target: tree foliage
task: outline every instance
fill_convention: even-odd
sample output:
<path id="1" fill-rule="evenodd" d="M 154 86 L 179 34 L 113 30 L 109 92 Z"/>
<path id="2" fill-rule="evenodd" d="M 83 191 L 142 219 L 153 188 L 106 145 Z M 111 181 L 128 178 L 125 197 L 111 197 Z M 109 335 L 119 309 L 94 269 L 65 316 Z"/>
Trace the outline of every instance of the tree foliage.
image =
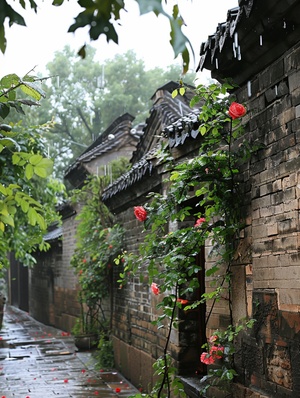
<path id="1" fill-rule="evenodd" d="M 106 36 L 107 42 L 112 41 L 118 44 L 118 35 L 115 29 L 116 24 L 121 22 L 120 11 L 125 10 L 125 4 L 124 0 L 112 0 L 108 1 L 90 0 L 79 0 L 78 3 L 83 9 L 75 18 L 74 22 L 69 28 L 69 32 L 75 32 L 78 28 L 89 27 L 89 35 L 91 40 L 97 40 L 101 34 Z M 162 0 L 135 0 L 138 4 L 141 15 L 152 12 L 157 16 L 162 15 L 168 19 L 170 26 L 170 43 L 174 51 L 174 56 L 176 57 L 181 54 L 183 62 L 183 70 L 186 74 L 188 70 L 190 59 L 190 55 L 193 51 L 188 38 L 183 34 L 182 29 L 184 22 L 181 16 L 179 7 L 176 3 L 172 8 L 172 12 L 169 13 L 164 9 Z M 9 26 L 16 24 L 27 26 L 23 16 L 16 12 L 14 8 L 8 4 L 6 0 L 1 0 L 0 31 L 0 49 L 4 54 L 6 47 L 6 42 L 4 21 L 7 17 L 9 21 Z M 32 0 L 19 0 L 20 5 L 25 9 L 32 8 L 37 12 L 38 10 L 36 1 Z M 61 6 L 65 0 L 53 0 L 53 6 Z M 80 49 L 79 54 L 84 58 L 86 53 L 85 45 Z"/>
<path id="2" fill-rule="evenodd" d="M 50 78 L 45 81 L 43 87 L 48 97 L 43 103 L 43 107 L 31 110 L 24 118 L 25 125 L 30 125 L 34 119 L 43 124 L 51 120 L 53 124 L 46 134 L 51 155 L 60 161 L 55 164 L 56 175 L 61 177 L 70 161 L 80 155 L 85 147 L 89 146 L 115 119 L 123 114 L 128 113 L 135 117 L 134 124 L 144 122 L 148 116 L 150 107 L 150 99 L 157 88 L 171 80 L 178 81 L 180 76 L 180 65 L 174 65 L 165 70 L 158 68 L 147 71 L 143 62 L 132 50 L 107 60 L 101 65 L 95 58 L 95 49 L 90 47 L 84 60 L 79 59 L 75 52 L 68 45 L 60 52 L 56 52 L 54 58 L 47 66 Z M 191 73 L 186 75 L 184 80 L 188 84 L 192 84 L 195 75 Z"/>
<path id="3" fill-rule="evenodd" d="M 81 205 L 80 212 L 76 218 L 79 222 L 76 232 L 76 247 L 71 259 L 71 264 L 78 275 L 78 279 L 80 288 L 79 295 L 79 302 L 81 305 L 81 316 L 77 323 L 75 331 L 87 333 L 93 330 L 96 334 L 108 337 L 111 326 L 111 319 L 106 300 L 111 292 L 111 286 L 110 285 L 114 258 L 118 256 L 122 250 L 124 229 L 121 226 L 115 223 L 115 219 L 107 207 L 100 199 L 104 189 L 110 182 L 110 178 L 104 175 L 102 176 L 91 176 L 85 182 L 84 187 L 79 190 L 74 190 L 71 198 L 73 202 Z M 121 158 L 110 163 L 112 170 L 113 180 L 117 178 L 126 171 L 128 165 L 125 158 Z"/>
<path id="4" fill-rule="evenodd" d="M 21 124 L 5 124 L 13 108 L 20 114 L 24 114 L 23 106 L 39 106 L 38 102 L 44 95 L 39 79 L 29 74 L 20 79 L 15 73 L 3 77 L 0 81 L 0 270 L 8 264 L 7 254 L 11 251 L 26 265 L 30 265 L 34 260 L 30 253 L 38 244 L 41 251 L 48 247 L 43 240 L 43 234 L 46 230 L 48 224 L 56 218 L 54 207 L 56 200 L 56 183 L 46 178 L 51 175 L 53 164 L 52 160 L 47 157 L 44 142 L 37 127 L 23 129 Z"/>

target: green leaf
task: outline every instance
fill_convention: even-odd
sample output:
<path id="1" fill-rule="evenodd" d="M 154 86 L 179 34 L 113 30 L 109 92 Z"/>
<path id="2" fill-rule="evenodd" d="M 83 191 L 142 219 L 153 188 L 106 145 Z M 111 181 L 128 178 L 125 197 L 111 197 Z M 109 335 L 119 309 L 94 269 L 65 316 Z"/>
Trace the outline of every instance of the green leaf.
<path id="1" fill-rule="evenodd" d="M 9 26 L 11 26 L 15 23 L 23 26 L 27 26 L 26 25 L 24 18 L 18 13 L 9 5 L 8 5 L 5 0 L 5 9 L 6 15 L 9 19 Z"/>
<path id="2" fill-rule="evenodd" d="M 5 119 L 8 115 L 10 111 L 10 109 L 5 103 L 1 103 L 0 101 L 0 117 L 3 119 Z"/>
<path id="3" fill-rule="evenodd" d="M 5 224 L 7 224 L 13 227 L 14 227 L 14 221 L 13 217 L 9 214 L 6 215 L 2 214 L 0 216 L 1 221 Z"/>
<path id="4" fill-rule="evenodd" d="M 189 51 L 188 50 L 186 46 L 181 53 L 183 61 L 183 74 L 187 73 L 189 69 L 190 59 Z M 190 42 L 188 42 L 190 46 L 191 51 L 192 49 Z M 193 51 L 192 52 L 194 55 Z"/>
<path id="5" fill-rule="evenodd" d="M 6 196 L 7 194 L 7 190 L 5 186 L 4 188 L 4 185 L 0 183 L 0 192 L 4 195 Z"/>
<path id="6" fill-rule="evenodd" d="M 36 154 L 34 155 L 29 158 L 29 162 L 33 165 L 37 165 L 43 158 L 43 156 L 39 154 Z"/>
<path id="7" fill-rule="evenodd" d="M 29 204 L 26 200 L 22 199 L 19 200 L 19 201 L 21 208 L 24 213 L 27 213 L 29 209 Z"/>
<path id="8" fill-rule="evenodd" d="M 36 212 L 37 222 L 42 230 L 46 230 L 47 229 L 47 225 L 44 218 L 38 213 L 37 214 Z"/>
<path id="9" fill-rule="evenodd" d="M 34 168 L 30 163 L 26 165 L 25 170 L 25 175 L 28 180 L 30 180 L 33 176 L 34 172 Z"/>
<path id="10" fill-rule="evenodd" d="M 186 45 L 188 43 L 190 43 L 188 39 L 183 33 L 181 29 L 184 23 L 183 22 L 182 18 L 178 14 L 177 10 L 178 6 L 176 4 L 173 8 L 173 14 L 174 18 L 173 18 L 169 16 L 168 15 L 170 24 L 171 30 L 170 34 L 171 38 L 170 42 L 173 48 L 175 56 L 176 57 L 181 53 L 182 55 L 185 51 L 185 58 L 186 56 L 186 50 L 187 52 Z"/>
<path id="11" fill-rule="evenodd" d="M 14 146 L 19 150 L 21 149 L 18 143 L 14 140 L 11 138 L 7 137 L 5 138 L 0 138 L 0 144 L 6 147 L 10 147 Z"/>
<path id="12" fill-rule="evenodd" d="M 24 82 L 24 80 L 20 86 L 21 90 L 26 94 L 30 96 L 36 100 L 40 100 L 42 97 L 45 98 L 45 93 L 36 83 L 32 82 Z"/>
<path id="13" fill-rule="evenodd" d="M 212 266 L 209 270 L 208 268 L 205 273 L 208 277 L 216 273 L 219 269 L 220 268 L 216 265 Z"/>
<path id="14" fill-rule="evenodd" d="M 53 169 L 53 161 L 50 159 L 46 158 L 42 158 L 42 159 L 34 168 L 34 173 L 39 176 L 43 178 L 45 178 L 49 175 L 50 175 Z"/>
<path id="15" fill-rule="evenodd" d="M 0 204 L 0 212 L 1 214 L 7 216 L 5 215 L 9 215 L 8 209 L 7 208 L 7 204 L 3 201 L 1 201 Z"/>
<path id="16" fill-rule="evenodd" d="M 163 9 L 161 0 L 137 0 L 139 6 L 140 12 L 141 15 L 145 14 L 149 12 L 154 12 L 156 16 L 160 15 L 164 15 L 169 17 Z"/>
<path id="17" fill-rule="evenodd" d="M 20 164 L 19 163 L 21 159 L 18 153 L 14 153 L 12 157 L 12 161 L 14 165 Z"/>
<path id="18" fill-rule="evenodd" d="M 25 115 L 25 113 L 22 108 L 20 104 L 18 103 L 22 101 L 19 100 L 18 101 L 12 102 L 13 101 L 8 101 L 8 103 L 11 108 L 15 108 L 18 113 Z"/>
<path id="19" fill-rule="evenodd" d="M 172 95 L 171 93 L 173 99 L 174 98 L 178 95 L 178 89 L 174 89 L 176 90 L 173 90 Z"/>
<path id="20" fill-rule="evenodd" d="M 4 24 L 0 25 L 0 49 L 3 54 L 5 53 L 6 47 L 6 43 L 5 30 L 3 25 Z M 0 224 L 3 225 L 3 223 Z"/>
<path id="21" fill-rule="evenodd" d="M 27 214 L 28 214 L 28 218 L 30 225 L 35 226 L 37 222 L 37 213 L 35 209 L 31 207 L 30 207 Z"/>
<path id="22" fill-rule="evenodd" d="M 1 79 L 0 83 L 2 87 L 7 88 L 7 89 L 18 85 L 20 81 L 20 78 L 15 74 L 8 74 Z"/>
<path id="23" fill-rule="evenodd" d="M 46 169 L 42 167 L 35 166 L 34 169 L 34 173 L 40 177 L 42 178 L 46 178 L 48 174 Z"/>
<path id="24" fill-rule="evenodd" d="M 77 53 L 78 55 L 79 56 L 83 59 L 87 58 L 86 57 L 86 45 L 83 45 L 78 51 Z"/>
<path id="25" fill-rule="evenodd" d="M 171 176 L 170 177 L 170 181 L 174 181 L 178 179 L 180 175 L 180 173 L 178 172 L 172 172 Z"/>
<path id="26" fill-rule="evenodd" d="M 200 133 L 203 137 L 205 135 L 207 130 L 206 127 L 207 126 L 202 125 L 200 128 Z"/>

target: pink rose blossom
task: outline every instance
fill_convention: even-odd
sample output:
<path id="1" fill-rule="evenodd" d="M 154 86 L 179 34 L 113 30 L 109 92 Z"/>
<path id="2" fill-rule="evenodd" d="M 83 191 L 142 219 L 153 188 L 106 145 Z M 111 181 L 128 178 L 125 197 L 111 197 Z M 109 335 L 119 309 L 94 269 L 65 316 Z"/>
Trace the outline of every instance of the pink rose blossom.
<path id="1" fill-rule="evenodd" d="M 201 362 L 207 365 L 213 364 L 215 361 L 213 357 L 208 353 L 207 352 L 203 352 L 200 357 Z"/>
<path id="2" fill-rule="evenodd" d="M 160 294 L 160 292 L 159 288 L 157 284 L 153 282 L 151 285 L 151 289 L 154 294 L 156 295 Z"/>
<path id="3" fill-rule="evenodd" d="M 198 219 L 197 220 L 194 226 L 195 227 L 201 226 L 202 223 L 206 221 L 206 219 L 202 217 Z"/>
<path id="4" fill-rule="evenodd" d="M 210 350 L 210 355 L 215 359 L 221 359 L 223 356 L 224 351 L 224 347 L 219 345 L 217 346 L 212 346 Z"/>

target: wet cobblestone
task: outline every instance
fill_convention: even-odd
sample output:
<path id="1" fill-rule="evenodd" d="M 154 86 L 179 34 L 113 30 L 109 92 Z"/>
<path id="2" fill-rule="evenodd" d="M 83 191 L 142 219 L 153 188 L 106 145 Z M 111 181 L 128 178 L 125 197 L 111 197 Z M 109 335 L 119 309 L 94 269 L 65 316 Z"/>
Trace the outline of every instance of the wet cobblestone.
<path id="1" fill-rule="evenodd" d="M 62 331 L 42 324 L 34 320 L 26 313 L 14 307 L 6 306 L 3 326 L 0 332 L 0 398 L 44 398 L 55 397 L 59 398 L 80 397 L 93 397 L 98 396 L 102 398 L 115 397 L 130 397 L 138 392 L 122 375 L 113 370 L 108 372 L 95 369 L 95 359 L 92 351 L 78 351 L 71 336 Z"/>

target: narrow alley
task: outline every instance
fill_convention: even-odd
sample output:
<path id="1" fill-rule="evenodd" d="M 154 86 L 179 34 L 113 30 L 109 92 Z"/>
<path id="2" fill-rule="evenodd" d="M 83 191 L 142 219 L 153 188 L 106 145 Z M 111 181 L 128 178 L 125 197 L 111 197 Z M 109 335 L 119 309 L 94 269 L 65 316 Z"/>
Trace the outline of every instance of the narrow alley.
<path id="1" fill-rule="evenodd" d="M 6 306 L 3 325 L 0 335 L 0 398 L 7 398 L 15 397 L 20 398 L 30 398 L 57 397 L 61 398 L 78 397 L 128 397 L 137 393 L 136 389 L 116 371 L 95 370 L 95 359 L 90 351 L 78 351 L 74 344 L 72 336 L 60 330 L 42 324 L 36 321 L 26 313 L 14 307 Z"/>

